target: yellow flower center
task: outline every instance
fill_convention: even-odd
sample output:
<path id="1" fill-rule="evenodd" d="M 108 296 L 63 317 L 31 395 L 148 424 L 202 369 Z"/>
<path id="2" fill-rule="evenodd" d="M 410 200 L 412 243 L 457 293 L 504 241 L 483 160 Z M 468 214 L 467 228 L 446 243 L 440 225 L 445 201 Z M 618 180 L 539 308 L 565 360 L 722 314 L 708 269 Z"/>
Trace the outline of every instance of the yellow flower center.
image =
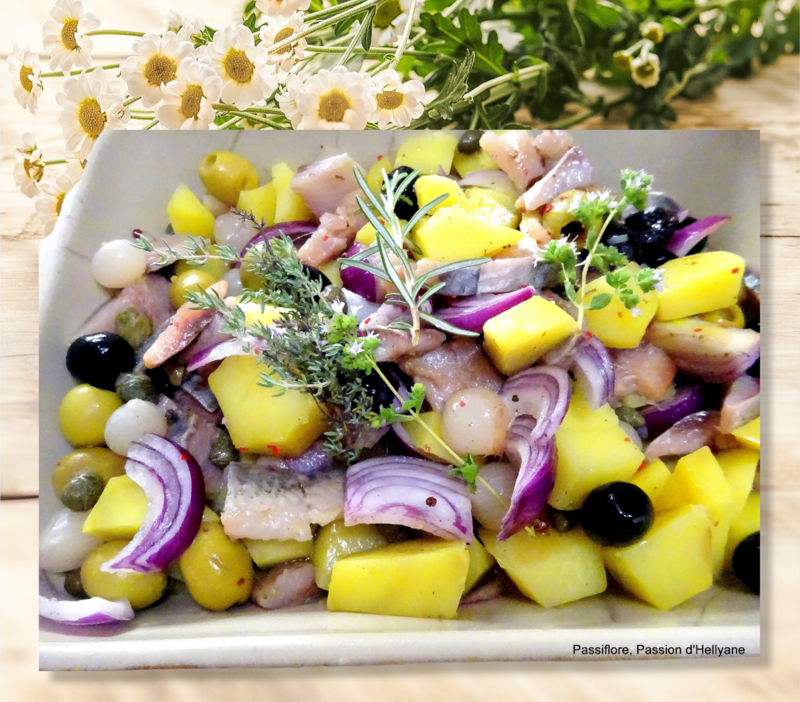
<path id="1" fill-rule="evenodd" d="M 655 69 L 654 65 L 648 62 L 636 68 L 636 74 L 642 78 L 646 78 L 650 77 L 655 73 Z"/>
<path id="2" fill-rule="evenodd" d="M 404 101 L 404 94 L 394 90 L 381 92 L 376 96 L 376 100 L 378 108 L 384 110 L 393 110 L 403 105 Z"/>
<path id="3" fill-rule="evenodd" d="M 238 50 L 231 48 L 223 60 L 223 67 L 228 77 L 235 82 L 241 84 L 247 84 L 251 82 L 255 70 L 255 66 L 247 57 L 245 51 Z"/>
<path id="4" fill-rule="evenodd" d="M 43 175 L 43 167 L 39 161 L 33 162 L 28 158 L 24 158 L 23 161 L 23 167 L 26 175 L 32 182 L 39 182 Z"/>
<path id="5" fill-rule="evenodd" d="M 26 66 L 22 66 L 20 70 L 19 79 L 21 84 L 25 91 L 30 93 L 32 91 L 33 85 L 31 78 L 33 71 L 31 67 Z"/>
<path id="6" fill-rule="evenodd" d="M 87 98 L 80 103 L 78 109 L 78 121 L 83 131 L 91 138 L 97 138 L 104 130 L 107 119 L 99 104 L 95 98 Z"/>
<path id="7" fill-rule="evenodd" d="M 61 34 L 61 40 L 63 45 L 67 50 L 72 51 L 77 49 L 77 42 L 75 36 L 77 32 L 78 23 L 78 19 L 68 19 L 62 27 Z"/>
<path id="8" fill-rule="evenodd" d="M 66 193 L 59 193 L 56 198 L 55 207 L 55 212 L 56 216 L 60 216 L 60 214 Z"/>
<path id="9" fill-rule="evenodd" d="M 274 38 L 274 45 L 288 38 L 294 33 L 293 28 L 289 27 L 286 27 L 277 32 Z M 294 47 L 294 44 L 289 44 L 284 47 L 279 49 L 274 53 L 281 54 L 290 53 Z"/>
<path id="10" fill-rule="evenodd" d="M 378 6 L 373 22 L 374 26 L 382 30 L 388 28 L 395 19 L 402 13 L 402 9 L 398 0 L 387 0 Z"/>
<path id="11" fill-rule="evenodd" d="M 150 85 L 157 86 L 167 83 L 175 79 L 177 75 L 177 65 L 174 59 L 161 53 L 157 53 L 150 57 L 145 64 L 143 72 L 145 78 Z"/>
<path id="12" fill-rule="evenodd" d="M 319 100 L 318 113 L 319 118 L 331 122 L 342 122 L 347 110 L 353 107 L 347 95 L 342 90 L 334 89 L 320 96 Z"/>
<path id="13" fill-rule="evenodd" d="M 185 118 L 196 118 L 199 114 L 202 99 L 204 95 L 201 85 L 188 85 L 182 96 L 180 111 Z"/>

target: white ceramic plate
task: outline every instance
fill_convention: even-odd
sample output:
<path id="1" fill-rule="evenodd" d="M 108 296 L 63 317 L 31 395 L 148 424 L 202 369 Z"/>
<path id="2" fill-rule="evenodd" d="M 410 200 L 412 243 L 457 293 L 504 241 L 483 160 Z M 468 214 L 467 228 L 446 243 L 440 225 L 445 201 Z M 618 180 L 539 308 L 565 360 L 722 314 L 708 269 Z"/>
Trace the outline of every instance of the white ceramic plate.
<path id="1" fill-rule="evenodd" d="M 456 622 L 327 612 L 323 603 L 268 613 L 250 605 L 215 615 L 200 608 L 184 592 L 151 609 L 140 612 L 132 623 L 118 626 L 69 629 L 40 620 L 40 668 L 47 670 L 127 669 L 149 667 L 261 667 L 457 661 L 682 657 L 714 654 L 686 650 L 688 645 L 741 646 L 748 656 L 760 654 L 759 599 L 733 587 L 715 587 L 668 612 L 659 611 L 616 591 L 548 610 L 530 602 L 503 599 L 463 608 Z M 158 233 L 167 225 L 166 204 L 179 181 L 202 193 L 197 167 L 204 154 L 224 148 L 246 155 L 265 176 L 271 164 L 285 160 L 294 167 L 325 155 L 346 151 L 368 166 L 381 153 L 394 153 L 397 144 L 413 135 L 403 132 L 245 132 L 107 132 L 100 138 L 80 185 L 66 200 L 56 230 L 40 247 L 40 521 L 44 525 L 58 504 L 49 482 L 53 464 L 71 448 L 59 434 L 56 416 L 59 401 L 74 383 L 63 365 L 68 341 L 91 312 L 106 300 L 106 293 L 93 281 L 89 271 L 90 258 L 102 241 L 129 236 L 134 227 Z M 621 167 L 642 168 L 655 175 L 655 188 L 669 194 L 698 217 L 729 213 L 734 219 L 715 236 L 714 247 L 735 249 L 757 268 L 759 259 L 759 143 L 757 131 L 662 132 L 575 132 L 576 142 L 584 148 L 597 171 L 597 183 L 616 189 Z M 636 648 L 640 645 L 680 648 L 653 654 Z M 574 646 L 599 647 L 596 654 L 577 653 Z M 604 647 L 629 647 L 630 655 Z"/>

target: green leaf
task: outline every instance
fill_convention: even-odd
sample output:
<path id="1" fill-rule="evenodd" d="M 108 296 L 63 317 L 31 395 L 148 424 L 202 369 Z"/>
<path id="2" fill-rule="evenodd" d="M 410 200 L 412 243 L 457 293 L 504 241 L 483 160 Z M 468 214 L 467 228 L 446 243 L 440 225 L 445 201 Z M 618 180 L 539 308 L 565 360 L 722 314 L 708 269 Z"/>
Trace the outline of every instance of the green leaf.
<path id="1" fill-rule="evenodd" d="M 608 293 L 600 293 L 592 297 L 591 301 L 588 307 L 589 310 L 597 310 L 605 308 L 611 301 L 612 295 Z"/>
<path id="2" fill-rule="evenodd" d="M 368 11 L 364 18 L 360 29 L 361 35 L 361 45 L 364 50 L 367 51 L 371 48 L 372 36 L 372 25 L 376 12 L 376 7 L 372 6 Z"/>
<path id="3" fill-rule="evenodd" d="M 475 68 L 495 76 L 503 75 L 506 71 L 503 65 L 506 53 L 497 39 L 496 33 L 492 31 L 485 44 L 478 19 L 467 10 L 463 8 L 458 17 L 460 26 L 456 26 L 453 20 L 440 14 L 422 14 L 420 20 L 420 25 L 436 43 L 440 51 L 454 57 L 466 57 L 468 49 L 475 53 Z"/>
<path id="4" fill-rule="evenodd" d="M 475 493 L 477 488 L 476 482 L 480 468 L 475 462 L 471 454 L 467 454 L 465 461 L 459 466 L 453 467 L 449 474 L 452 477 L 460 477 L 465 480 L 472 493 Z"/>

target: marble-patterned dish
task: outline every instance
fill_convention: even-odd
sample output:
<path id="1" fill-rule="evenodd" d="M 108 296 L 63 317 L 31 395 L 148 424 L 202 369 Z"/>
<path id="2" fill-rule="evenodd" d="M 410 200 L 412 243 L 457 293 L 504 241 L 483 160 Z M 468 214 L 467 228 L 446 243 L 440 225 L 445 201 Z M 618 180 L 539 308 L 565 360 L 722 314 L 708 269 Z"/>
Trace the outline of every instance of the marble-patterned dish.
<path id="1" fill-rule="evenodd" d="M 40 620 L 40 667 L 45 670 L 102 670 L 162 667 L 258 667 L 377 664 L 446 661 L 615 659 L 715 656 L 728 646 L 749 657 L 760 654 L 759 599 L 733 584 L 726 581 L 668 612 L 658 611 L 613 588 L 602 595 L 547 610 L 529 601 L 508 598 L 462 607 L 455 622 L 326 612 L 324 602 L 270 613 L 250 605 L 217 614 L 200 609 L 185 592 L 176 592 L 164 603 L 139 613 L 131 624 L 71 629 Z M 167 225 L 166 202 L 179 181 L 201 193 L 197 165 L 205 154 L 219 148 L 243 153 L 262 171 L 282 159 L 296 166 L 327 154 L 345 151 L 367 164 L 379 154 L 392 152 L 408 133 L 376 132 L 108 133 L 100 137 L 80 186 L 66 199 L 56 230 L 40 247 L 40 524 L 45 524 L 58 503 L 49 482 L 54 461 L 70 450 L 58 430 L 55 410 L 73 382 L 62 363 L 67 343 L 90 312 L 105 300 L 105 294 L 89 275 L 89 259 L 102 241 L 128 236 L 133 228 L 160 232 Z M 759 141 L 757 132 L 594 132 L 574 134 L 596 168 L 598 183 L 615 188 L 621 167 L 643 168 L 655 176 L 655 189 L 664 191 L 698 216 L 730 214 L 733 221 L 715 236 L 715 247 L 736 250 L 756 269 L 759 264 Z"/>

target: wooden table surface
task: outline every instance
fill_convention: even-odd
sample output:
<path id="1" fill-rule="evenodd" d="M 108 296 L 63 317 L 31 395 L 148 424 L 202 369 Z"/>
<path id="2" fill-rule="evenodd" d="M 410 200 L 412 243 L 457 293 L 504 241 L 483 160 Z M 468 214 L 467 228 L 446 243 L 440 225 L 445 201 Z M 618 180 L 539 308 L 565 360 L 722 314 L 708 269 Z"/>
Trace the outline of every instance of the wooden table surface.
<path id="1" fill-rule="evenodd" d="M 766 334 L 763 349 L 765 461 L 762 478 L 767 553 L 761 659 L 635 663 L 512 663 L 252 671 L 156 671 L 120 674 L 49 674 L 37 672 L 36 542 L 37 538 L 37 261 L 41 228 L 34 218 L 32 202 L 19 193 L 12 180 L 13 146 L 19 132 L 34 128 L 47 157 L 60 151 L 63 143 L 53 99 L 42 100 L 44 107 L 34 122 L 14 101 L 6 64 L 13 41 L 39 43 L 50 2 L 33 0 L 11 10 L 4 2 L 0 55 L 0 325 L 0 497 L 0 553 L 2 557 L 0 648 L 2 699 L 15 702 L 141 700 L 180 702 L 199 699 L 326 700 L 357 702 L 381 698 L 387 702 L 430 697 L 467 702 L 490 698 L 585 701 L 766 700 L 773 702 L 796 699 L 800 678 L 798 533 L 800 526 L 800 483 L 797 432 L 800 427 L 800 286 L 798 280 L 800 257 L 800 112 L 798 108 L 799 58 L 787 56 L 747 81 L 730 81 L 699 101 L 677 101 L 678 129 L 760 129 L 762 150 L 761 231 Z M 155 0 L 117 4 L 112 8 L 85 1 L 85 10 L 98 12 L 107 27 L 146 30 L 161 27 L 164 6 Z M 231 17 L 230 6 L 211 0 L 168 4 L 221 25 Z M 99 38 L 97 56 L 119 57 L 112 42 Z M 624 115 L 615 115 L 612 123 L 592 122 L 590 128 L 625 128 Z"/>

